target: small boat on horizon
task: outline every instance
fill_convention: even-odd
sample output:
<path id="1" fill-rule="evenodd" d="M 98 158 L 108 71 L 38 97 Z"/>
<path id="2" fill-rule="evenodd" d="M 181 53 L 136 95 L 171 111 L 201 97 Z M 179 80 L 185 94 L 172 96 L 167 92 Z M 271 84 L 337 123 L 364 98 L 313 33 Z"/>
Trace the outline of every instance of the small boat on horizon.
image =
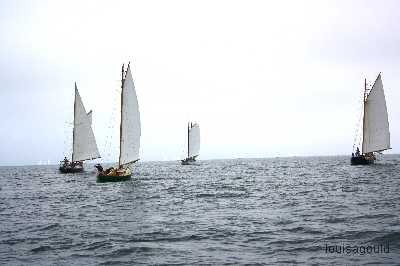
<path id="1" fill-rule="evenodd" d="M 83 163 L 86 160 L 91 160 L 96 159 L 101 157 L 99 153 L 94 134 L 91 126 L 92 122 L 92 110 L 87 114 L 75 82 L 74 118 L 73 127 L 72 155 L 71 162 L 65 156 L 64 160 L 60 161 L 59 170 L 63 173 L 72 173 L 81 172 L 84 170 Z"/>
<path id="2" fill-rule="evenodd" d="M 390 137 L 388 117 L 387 109 L 381 76 L 380 72 L 371 89 L 367 91 L 366 78 L 364 83 L 363 104 L 362 135 L 361 153 L 358 146 L 355 152 L 352 153 L 351 161 L 351 165 L 363 165 L 372 164 L 376 160 L 375 153 L 380 153 L 385 150 L 391 149 L 390 144 Z"/>
<path id="3" fill-rule="evenodd" d="M 123 181 L 131 179 L 132 172 L 130 168 L 132 164 L 136 163 L 139 159 L 141 128 L 140 115 L 139 110 L 138 101 L 132 76 L 130 68 L 130 62 L 125 72 L 124 65 L 122 66 L 121 81 L 121 94 L 120 127 L 120 141 L 118 166 L 105 169 L 99 164 L 94 165 L 98 171 L 97 178 L 98 182 L 114 182 Z"/>
<path id="4" fill-rule="evenodd" d="M 194 123 L 190 122 L 189 124 L 188 122 L 187 137 L 187 152 L 186 156 L 181 162 L 182 165 L 188 165 L 194 163 L 199 155 L 200 147 L 200 128 L 198 123 Z"/>

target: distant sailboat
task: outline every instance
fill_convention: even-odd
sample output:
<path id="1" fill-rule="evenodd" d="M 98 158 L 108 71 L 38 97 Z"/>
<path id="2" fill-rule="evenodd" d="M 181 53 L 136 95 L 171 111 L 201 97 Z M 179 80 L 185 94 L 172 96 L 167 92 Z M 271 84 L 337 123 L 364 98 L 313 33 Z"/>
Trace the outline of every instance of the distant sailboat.
<path id="1" fill-rule="evenodd" d="M 128 64 L 127 70 L 124 72 L 124 65 L 122 66 L 121 91 L 121 109 L 120 132 L 120 149 L 118 167 L 114 168 L 114 167 L 104 170 L 102 166 L 98 164 L 95 166 L 99 172 L 97 177 L 99 182 L 111 182 L 129 180 L 131 177 L 132 173 L 129 167 L 139 160 L 140 139 L 141 133 L 141 129 L 140 116 L 138 102 L 134 84 L 130 68 L 130 64 Z"/>
<path id="2" fill-rule="evenodd" d="M 65 157 L 63 161 L 60 162 L 59 170 L 63 173 L 70 173 L 79 172 L 83 171 L 83 161 L 88 160 L 92 160 L 100 157 L 94 134 L 91 126 L 92 120 L 92 111 L 86 114 L 85 108 L 75 82 L 75 91 L 74 112 L 73 143 L 72 160 L 70 161 Z"/>
<path id="3" fill-rule="evenodd" d="M 187 165 L 191 163 L 196 161 L 196 157 L 200 156 L 199 155 L 200 147 L 200 131 L 199 124 L 197 123 L 188 123 L 187 138 L 187 151 L 186 158 L 182 160 L 181 161 L 182 165 Z"/>
<path id="4" fill-rule="evenodd" d="M 374 163 L 376 158 L 373 152 L 381 152 L 390 148 L 390 137 L 388 116 L 383 86 L 381 78 L 381 74 L 379 74 L 374 83 L 371 89 L 367 92 L 366 79 L 365 84 L 363 98 L 363 120 L 361 154 L 357 146 L 356 152 L 352 154 L 351 163 L 353 165 L 365 165 Z"/>

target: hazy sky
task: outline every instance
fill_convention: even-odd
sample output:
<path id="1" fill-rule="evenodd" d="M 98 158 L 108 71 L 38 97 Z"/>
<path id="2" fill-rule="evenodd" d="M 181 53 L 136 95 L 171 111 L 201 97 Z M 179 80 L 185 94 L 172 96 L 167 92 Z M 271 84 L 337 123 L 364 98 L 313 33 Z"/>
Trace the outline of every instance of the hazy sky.
<path id="1" fill-rule="evenodd" d="M 178 160 L 183 150 L 187 120 L 199 121 L 201 129 L 201 159 L 222 158 L 350 154 L 359 115 L 364 78 L 372 83 L 381 71 L 387 101 L 393 153 L 399 153 L 400 126 L 397 119 L 400 114 L 400 60 L 400 3 L 396 1 L 20 1 L 0 1 L 0 110 L 2 119 L 0 130 L 0 165 L 31 164 L 49 160 L 54 164 L 71 150 L 74 85 L 75 80 L 87 110 L 93 109 L 93 127 L 103 161 L 116 161 L 117 157 L 120 72 L 121 64 L 130 60 L 138 96 L 142 125 L 141 160 Z"/>

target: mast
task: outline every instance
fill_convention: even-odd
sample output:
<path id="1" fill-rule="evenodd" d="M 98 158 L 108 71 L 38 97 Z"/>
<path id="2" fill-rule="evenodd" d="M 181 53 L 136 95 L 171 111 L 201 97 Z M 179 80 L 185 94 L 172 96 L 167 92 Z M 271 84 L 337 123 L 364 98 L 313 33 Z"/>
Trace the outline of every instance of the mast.
<path id="1" fill-rule="evenodd" d="M 187 158 L 189 158 L 189 148 L 190 142 L 189 138 L 190 134 L 189 136 L 190 131 L 189 122 L 188 124 L 188 129 L 187 133 L 188 143 L 188 152 L 187 150 L 188 153 Z"/>
<path id="2" fill-rule="evenodd" d="M 120 166 L 121 159 L 121 155 L 122 137 L 122 125 L 123 121 L 122 116 L 123 96 L 124 84 L 124 64 L 122 65 L 121 74 L 121 106 L 120 110 L 121 114 L 120 115 L 120 147 L 119 160 L 118 165 Z M 129 65 L 128 63 L 128 67 L 129 69 Z"/>
<path id="3" fill-rule="evenodd" d="M 361 146 L 362 150 L 361 148 L 361 154 L 364 154 L 363 148 L 364 146 L 365 127 L 365 110 L 366 96 L 367 92 L 366 91 L 366 77 L 365 79 L 364 86 L 363 103 L 363 134 Z"/>
<path id="4" fill-rule="evenodd" d="M 73 128 L 73 133 L 72 150 L 72 157 L 71 159 L 73 163 L 74 160 L 74 151 L 75 135 L 75 124 L 76 108 L 76 100 L 77 86 L 75 81 L 75 89 L 74 106 L 74 111 Z"/>

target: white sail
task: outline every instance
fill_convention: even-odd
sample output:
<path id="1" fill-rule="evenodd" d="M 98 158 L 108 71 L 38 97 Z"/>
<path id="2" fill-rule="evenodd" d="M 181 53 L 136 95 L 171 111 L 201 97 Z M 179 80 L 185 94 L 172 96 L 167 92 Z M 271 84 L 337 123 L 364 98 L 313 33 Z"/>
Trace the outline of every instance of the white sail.
<path id="1" fill-rule="evenodd" d="M 86 113 L 85 108 L 82 101 L 75 83 L 75 93 L 74 116 L 73 143 L 72 161 L 82 161 L 92 159 L 99 158 L 100 156 L 98 149 L 93 131 L 91 127 L 91 111 L 90 115 Z"/>
<path id="2" fill-rule="evenodd" d="M 370 92 L 365 101 L 364 125 L 362 153 L 366 153 L 387 150 L 385 149 L 390 149 L 390 136 L 388 118 L 387 110 L 381 75 L 379 74 Z"/>
<path id="3" fill-rule="evenodd" d="M 130 163 L 139 159 L 140 139 L 141 133 L 141 129 L 140 116 L 138 102 L 130 67 L 128 65 L 127 73 L 123 85 L 121 99 L 121 114 L 120 151 L 119 164 L 122 165 Z"/>
<path id="4" fill-rule="evenodd" d="M 198 156 L 199 155 L 200 147 L 200 131 L 199 124 L 195 123 L 196 124 L 193 124 L 189 131 L 189 136 L 188 141 L 189 139 L 189 144 L 188 157 Z"/>

